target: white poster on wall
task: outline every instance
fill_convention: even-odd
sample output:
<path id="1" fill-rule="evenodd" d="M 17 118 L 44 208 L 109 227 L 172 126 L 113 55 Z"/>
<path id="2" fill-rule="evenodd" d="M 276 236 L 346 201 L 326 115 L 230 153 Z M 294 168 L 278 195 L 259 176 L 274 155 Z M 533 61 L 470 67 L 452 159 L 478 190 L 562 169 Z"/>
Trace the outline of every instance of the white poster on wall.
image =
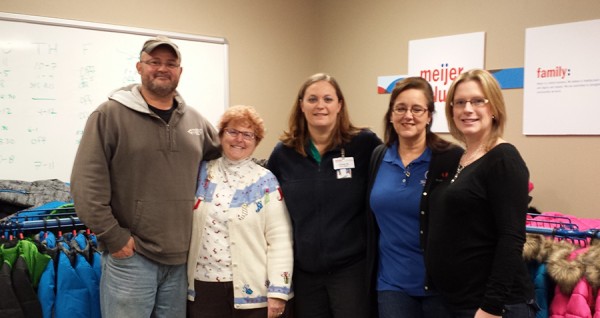
<path id="1" fill-rule="evenodd" d="M 525 135 L 600 135 L 600 103 L 598 97 L 600 90 L 600 59 L 598 58 L 600 50 L 600 19 L 580 22 L 532 28 L 526 29 L 524 80 L 524 108 L 523 131 Z"/>
<path id="2" fill-rule="evenodd" d="M 485 41 L 485 32 L 472 33 L 417 40 L 409 41 L 409 56 L 408 76 L 419 76 L 425 78 L 432 86 L 434 93 L 435 107 L 436 111 L 433 118 L 432 132 L 448 132 L 448 128 L 444 110 L 446 99 L 447 91 L 453 81 L 460 73 L 473 68 L 484 68 Z"/>

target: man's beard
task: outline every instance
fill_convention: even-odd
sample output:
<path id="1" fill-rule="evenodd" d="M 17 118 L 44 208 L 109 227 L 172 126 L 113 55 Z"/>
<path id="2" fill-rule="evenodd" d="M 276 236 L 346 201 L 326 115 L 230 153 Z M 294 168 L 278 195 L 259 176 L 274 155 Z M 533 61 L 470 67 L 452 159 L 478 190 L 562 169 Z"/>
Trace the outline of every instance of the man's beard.
<path id="1" fill-rule="evenodd" d="M 174 92 L 178 85 L 178 81 L 173 81 L 169 84 L 162 84 L 164 85 L 157 84 L 153 81 L 151 80 L 146 83 L 146 88 L 151 92 L 157 96 L 161 97 L 165 97 L 168 96 Z"/>

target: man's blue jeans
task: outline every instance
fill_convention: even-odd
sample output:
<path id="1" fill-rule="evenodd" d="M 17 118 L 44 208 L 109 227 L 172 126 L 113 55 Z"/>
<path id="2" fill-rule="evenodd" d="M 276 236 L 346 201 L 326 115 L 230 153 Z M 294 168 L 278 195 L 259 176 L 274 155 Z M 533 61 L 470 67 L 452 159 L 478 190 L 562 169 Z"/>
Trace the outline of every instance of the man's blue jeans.
<path id="1" fill-rule="evenodd" d="M 134 318 L 163 317 L 174 318 L 178 317 L 185 318 L 186 314 L 187 279 L 186 264 L 176 265 L 163 265 L 150 260 L 136 253 L 130 257 L 117 260 L 105 251 L 102 256 L 102 275 L 100 285 L 100 298 L 102 317 L 121 318 L 127 317 Z"/>

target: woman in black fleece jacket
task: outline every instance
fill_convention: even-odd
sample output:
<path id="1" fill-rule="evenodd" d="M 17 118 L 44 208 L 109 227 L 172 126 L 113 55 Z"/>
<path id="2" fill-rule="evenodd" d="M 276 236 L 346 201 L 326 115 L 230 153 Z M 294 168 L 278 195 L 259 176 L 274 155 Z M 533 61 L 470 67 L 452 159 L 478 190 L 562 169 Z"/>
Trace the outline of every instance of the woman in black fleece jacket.
<path id="1" fill-rule="evenodd" d="M 289 129 L 284 134 L 268 160 L 268 167 L 279 180 L 293 224 L 294 240 L 294 273 L 293 282 L 296 318 L 368 318 L 368 303 L 365 282 L 365 234 L 364 215 L 369 160 L 373 149 L 382 142 L 371 130 L 357 128 L 351 124 L 347 109 L 347 103 L 337 82 L 328 74 L 315 74 L 305 81 L 296 97 L 289 123 Z"/>

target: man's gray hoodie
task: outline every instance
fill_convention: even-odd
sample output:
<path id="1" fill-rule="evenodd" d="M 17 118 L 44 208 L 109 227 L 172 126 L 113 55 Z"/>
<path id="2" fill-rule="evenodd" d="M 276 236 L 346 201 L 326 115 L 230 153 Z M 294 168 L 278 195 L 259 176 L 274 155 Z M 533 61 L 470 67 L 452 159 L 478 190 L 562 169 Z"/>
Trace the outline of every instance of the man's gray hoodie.
<path id="1" fill-rule="evenodd" d="M 185 264 L 191 236 L 192 213 L 200 161 L 218 158 L 221 152 L 217 132 L 211 124 L 194 109 L 186 105 L 182 98 L 176 93 L 177 108 L 173 111 L 170 121 L 166 123 L 150 110 L 140 91 L 139 85 L 135 84 L 117 90 L 89 116 L 76 156 L 71 177 L 71 190 L 77 214 L 83 223 L 97 235 L 101 248 L 113 253 L 125 246 L 130 236 L 134 237 L 136 252 L 159 263 L 171 265 Z"/>

